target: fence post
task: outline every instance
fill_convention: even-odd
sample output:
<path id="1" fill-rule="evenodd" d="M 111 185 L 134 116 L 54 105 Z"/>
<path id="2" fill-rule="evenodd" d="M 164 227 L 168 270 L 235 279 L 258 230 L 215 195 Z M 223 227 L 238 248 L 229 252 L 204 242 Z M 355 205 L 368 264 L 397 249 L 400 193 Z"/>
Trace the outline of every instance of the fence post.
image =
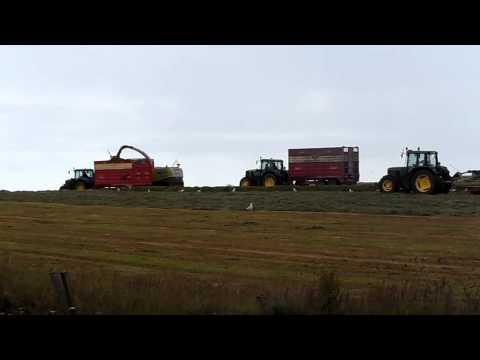
<path id="1" fill-rule="evenodd" d="M 68 272 L 51 272 L 50 275 L 53 286 L 56 292 L 61 304 L 67 306 L 67 314 L 76 314 L 76 308 L 73 304 L 70 290 L 68 282 Z"/>

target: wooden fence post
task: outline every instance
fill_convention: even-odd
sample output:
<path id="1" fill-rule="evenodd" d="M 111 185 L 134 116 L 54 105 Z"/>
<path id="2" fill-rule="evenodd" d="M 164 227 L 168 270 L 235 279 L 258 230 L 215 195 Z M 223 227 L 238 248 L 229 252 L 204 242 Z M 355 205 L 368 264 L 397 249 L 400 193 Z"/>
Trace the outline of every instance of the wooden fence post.
<path id="1" fill-rule="evenodd" d="M 61 304 L 67 306 L 67 314 L 76 314 L 76 308 L 73 304 L 72 298 L 68 282 L 68 272 L 51 272 L 50 275 L 53 286 L 56 292 Z"/>

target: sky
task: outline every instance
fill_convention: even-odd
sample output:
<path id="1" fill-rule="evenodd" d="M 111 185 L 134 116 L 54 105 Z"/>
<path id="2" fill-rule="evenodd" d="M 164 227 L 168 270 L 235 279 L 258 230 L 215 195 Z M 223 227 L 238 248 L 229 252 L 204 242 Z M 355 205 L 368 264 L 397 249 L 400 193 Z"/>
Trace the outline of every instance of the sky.
<path id="1" fill-rule="evenodd" d="M 386 172 L 387 167 L 403 165 L 404 161 L 400 157 L 403 147 L 439 150 L 439 160 L 453 172 L 480 168 L 477 145 L 480 131 L 480 47 L 476 46 L 182 46 L 98 46 L 0 46 L 0 160 L 3 165 L 0 180 L 0 190 L 57 190 L 69 176 L 68 171 L 74 168 L 93 168 L 94 160 L 106 160 L 124 144 L 136 146 L 149 154 L 157 166 L 172 165 L 177 159 L 183 167 L 185 186 L 210 186 L 237 185 L 247 169 L 255 168 L 259 156 L 279 158 L 288 163 L 288 148 L 344 146 L 360 146 L 360 181 L 378 181 Z M 125 152 L 126 156 L 139 157 L 133 152 Z"/>

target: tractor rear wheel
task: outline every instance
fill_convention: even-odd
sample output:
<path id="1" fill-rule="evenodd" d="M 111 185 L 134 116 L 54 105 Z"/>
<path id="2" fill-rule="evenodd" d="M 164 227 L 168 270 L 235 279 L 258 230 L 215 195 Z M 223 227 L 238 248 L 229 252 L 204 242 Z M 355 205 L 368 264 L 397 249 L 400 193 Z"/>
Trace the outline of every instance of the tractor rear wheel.
<path id="1" fill-rule="evenodd" d="M 266 174 L 263 179 L 263 183 L 264 187 L 273 187 L 277 184 L 277 180 L 275 176 L 271 174 Z"/>
<path id="2" fill-rule="evenodd" d="M 241 179 L 240 183 L 240 187 L 248 187 L 252 186 L 252 184 L 249 178 L 245 177 Z"/>
<path id="3" fill-rule="evenodd" d="M 381 179 L 379 183 L 380 191 L 386 193 L 392 193 L 398 191 L 398 186 L 396 182 L 394 177 L 390 175 L 386 175 Z"/>
<path id="4" fill-rule="evenodd" d="M 437 186 L 437 180 L 433 173 L 429 171 L 425 170 L 421 170 L 412 175 L 411 181 L 411 187 L 415 193 L 419 193 L 426 194 L 431 194 L 435 193 Z"/>

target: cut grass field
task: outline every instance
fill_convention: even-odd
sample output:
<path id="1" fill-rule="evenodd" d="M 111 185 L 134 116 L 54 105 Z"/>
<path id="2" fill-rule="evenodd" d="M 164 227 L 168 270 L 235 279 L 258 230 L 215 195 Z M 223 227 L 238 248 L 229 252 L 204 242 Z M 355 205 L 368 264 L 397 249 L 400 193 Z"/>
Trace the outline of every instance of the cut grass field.
<path id="1" fill-rule="evenodd" d="M 0 201 L 11 201 L 55 203 L 78 205 L 103 205 L 123 207 L 136 207 L 190 209 L 221 210 L 244 210 L 252 201 L 258 210 L 283 211 L 342 212 L 381 214 L 416 215 L 446 215 L 461 216 L 480 215 L 480 197 L 475 195 L 460 193 L 454 193 L 433 195 L 421 195 L 400 193 L 392 194 L 386 194 L 370 191 L 350 192 L 336 191 L 315 191 L 307 188 L 298 188 L 298 192 L 288 191 L 226 191 L 222 188 L 217 189 L 211 188 L 197 192 L 192 189 L 187 189 L 183 192 L 174 191 L 170 189 L 163 191 L 133 191 L 91 190 L 83 192 L 67 191 L 19 192 L 0 192 Z"/>
<path id="2" fill-rule="evenodd" d="M 262 300 L 270 294 L 281 303 L 295 301 L 306 296 L 304 290 L 317 286 L 324 273 L 334 271 L 349 294 L 353 296 L 385 284 L 440 283 L 447 281 L 452 284 L 454 293 L 458 295 L 464 285 L 480 283 L 480 217 L 476 216 L 478 197 L 456 195 L 417 197 L 407 195 L 386 197 L 382 194 L 372 193 L 365 199 L 356 193 L 338 193 L 333 197 L 328 193 L 289 194 L 271 193 L 271 199 L 256 193 L 231 194 L 167 193 L 108 192 L 54 193 L 10 193 L 2 193 L 0 205 L 0 253 L 3 269 L 0 276 L 0 285 L 4 300 L 43 313 L 56 306 L 48 276 L 50 270 L 66 270 L 71 274 L 75 301 L 84 312 L 123 313 L 258 313 L 262 311 Z M 462 216 L 414 216 L 379 214 L 353 213 L 359 206 L 364 212 L 381 213 L 384 207 L 408 213 L 408 204 L 422 215 L 453 214 Z M 252 200 L 259 209 L 283 211 L 261 211 L 249 212 L 242 210 Z M 321 202 L 321 209 L 350 212 L 310 212 Z M 283 293 L 285 289 L 296 295 L 288 297 Z M 302 211 L 286 211 L 299 206 Z M 218 210 L 192 210 L 187 207 Z M 397 199 L 402 205 L 394 206 Z"/>

